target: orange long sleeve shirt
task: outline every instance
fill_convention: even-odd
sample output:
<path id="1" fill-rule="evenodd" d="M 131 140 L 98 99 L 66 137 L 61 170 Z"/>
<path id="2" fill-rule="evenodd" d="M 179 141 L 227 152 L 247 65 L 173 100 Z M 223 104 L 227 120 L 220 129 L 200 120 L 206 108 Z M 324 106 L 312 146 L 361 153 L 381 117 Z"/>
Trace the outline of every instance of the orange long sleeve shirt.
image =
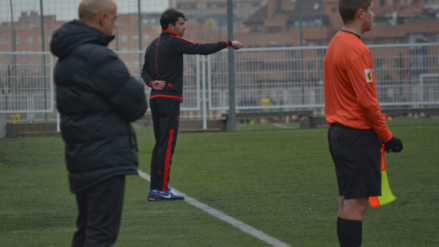
<path id="1" fill-rule="evenodd" d="M 364 44 L 358 36 L 352 33 L 340 31 L 334 37 L 329 45 L 324 62 L 324 79 L 325 111 L 326 119 L 329 124 L 338 123 L 350 128 L 359 129 L 373 129 L 377 134 L 381 141 L 386 142 L 390 140 L 392 136 L 381 114 L 376 92 L 376 86 L 372 55 L 370 51 Z"/>

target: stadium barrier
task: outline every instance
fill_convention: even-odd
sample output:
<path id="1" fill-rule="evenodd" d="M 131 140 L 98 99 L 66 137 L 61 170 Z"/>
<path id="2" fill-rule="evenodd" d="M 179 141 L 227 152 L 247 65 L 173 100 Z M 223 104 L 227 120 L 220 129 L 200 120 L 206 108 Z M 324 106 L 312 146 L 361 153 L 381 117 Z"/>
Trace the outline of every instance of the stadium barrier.
<path id="1" fill-rule="evenodd" d="M 235 94 L 236 110 L 240 112 L 290 111 L 298 109 L 324 109 L 323 62 L 327 47 L 319 47 L 287 47 L 253 48 L 238 50 L 235 54 L 236 85 Z M 407 108 L 430 108 L 439 106 L 439 43 L 372 45 L 368 46 L 373 54 L 378 98 L 382 109 Z M 0 52 L 0 113 L 6 113 L 7 121 L 11 121 L 14 114 L 19 114 L 22 122 L 57 121 L 53 76 L 53 70 L 57 59 L 48 52 Z M 202 119 L 204 129 L 208 129 L 208 119 L 218 119 L 223 114 L 228 112 L 229 102 L 227 55 L 226 50 L 209 56 L 195 55 L 185 55 L 184 80 L 184 100 L 181 107 L 181 119 Z M 144 51 L 117 51 L 118 56 L 124 61 L 132 76 L 142 81 L 140 77 L 141 62 L 138 57 L 143 55 Z M 145 92 L 149 97 L 149 88 Z"/>

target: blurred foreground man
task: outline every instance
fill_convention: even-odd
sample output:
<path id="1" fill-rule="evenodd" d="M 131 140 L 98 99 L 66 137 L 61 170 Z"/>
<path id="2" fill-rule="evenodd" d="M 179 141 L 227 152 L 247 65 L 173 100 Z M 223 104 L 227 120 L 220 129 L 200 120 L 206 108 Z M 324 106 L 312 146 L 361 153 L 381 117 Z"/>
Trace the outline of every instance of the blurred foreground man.
<path id="1" fill-rule="evenodd" d="M 344 23 L 343 30 L 335 35 L 328 48 L 324 62 L 324 81 L 326 118 L 330 125 L 328 132 L 329 147 L 332 158 L 335 164 L 339 193 L 339 206 L 337 226 L 338 239 L 342 247 L 358 247 L 362 245 L 362 225 L 363 217 L 367 209 L 369 196 L 381 196 L 381 158 L 380 149 L 383 142 L 386 151 L 399 152 L 403 149 L 401 140 L 393 136 L 382 117 L 377 98 L 375 77 L 371 52 L 361 41 L 360 36 L 371 29 L 374 16 L 372 0 L 340 0 L 338 8 Z"/>
<path id="2" fill-rule="evenodd" d="M 55 70 L 55 82 L 57 86 L 57 106 L 61 116 L 61 132 L 66 145 L 65 154 L 71 191 L 75 193 L 79 211 L 77 222 L 77 230 L 74 236 L 72 246 L 112 246 L 116 241 L 121 220 L 125 183 L 125 175 L 137 174 L 137 145 L 134 131 L 130 123 L 143 116 L 147 108 L 143 85 L 131 77 L 124 64 L 107 46 L 114 38 L 113 33 L 117 16 L 117 7 L 113 0 L 83 0 L 79 7 L 79 21 L 75 20 L 65 24 L 53 35 L 51 46 L 52 53 L 59 58 Z"/>
<path id="3" fill-rule="evenodd" d="M 152 153 L 151 166 L 151 182 L 148 197 L 148 201 L 177 200 L 183 200 L 184 197 L 175 193 L 168 185 L 170 174 L 170 169 L 177 138 L 179 125 L 180 105 L 183 100 L 183 54 L 197 54 L 208 55 L 219 51 L 228 47 L 232 47 L 236 50 L 244 47 L 239 41 L 221 41 L 214 43 L 204 43 L 204 44 L 192 42 L 183 38 L 186 28 L 185 24 L 186 18 L 184 14 L 170 8 L 161 15 L 160 23 L 162 28 L 162 32 L 159 38 L 155 39 L 147 48 L 145 54 L 145 61 L 142 72 L 142 77 L 145 82 L 151 89 L 150 103 L 153 122 L 154 134 L 156 143 Z"/>

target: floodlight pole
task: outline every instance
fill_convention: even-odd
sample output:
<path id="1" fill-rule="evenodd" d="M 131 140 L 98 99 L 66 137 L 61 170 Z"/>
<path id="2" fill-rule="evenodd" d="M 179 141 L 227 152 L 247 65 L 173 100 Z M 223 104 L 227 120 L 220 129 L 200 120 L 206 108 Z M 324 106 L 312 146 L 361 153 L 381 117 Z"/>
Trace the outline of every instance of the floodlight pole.
<path id="1" fill-rule="evenodd" d="M 40 15 L 41 21 L 40 19 L 41 25 L 41 31 L 42 49 L 43 54 L 45 51 L 45 43 L 44 24 L 43 4 L 42 0 L 40 0 Z M 47 101 L 46 82 L 46 63 L 45 54 L 42 55 L 43 67 L 43 74 L 44 94 L 44 109 L 47 110 Z M 45 120 L 47 123 L 48 119 L 48 115 L 49 114 L 45 113 Z"/>
<path id="2" fill-rule="evenodd" d="M 236 115 L 235 110 L 236 112 L 235 105 L 235 79 L 234 56 L 234 51 L 232 47 L 229 47 L 228 51 L 228 55 L 229 85 L 229 124 L 230 122 L 229 131 L 232 132 L 236 132 Z M 233 40 L 233 0 L 227 0 L 227 4 L 228 26 L 228 40 L 231 41 Z"/>

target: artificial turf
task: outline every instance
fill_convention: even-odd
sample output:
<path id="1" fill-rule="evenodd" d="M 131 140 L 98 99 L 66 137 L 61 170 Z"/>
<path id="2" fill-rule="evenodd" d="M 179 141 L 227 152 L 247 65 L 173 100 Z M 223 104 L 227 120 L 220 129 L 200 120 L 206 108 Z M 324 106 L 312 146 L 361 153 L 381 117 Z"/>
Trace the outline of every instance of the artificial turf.
<path id="1" fill-rule="evenodd" d="M 329 153 L 325 129 L 225 133 L 179 134 L 172 167 L 170 185 L 192 197 L 292 246 L 337 246 L 336 227 L 336 215 L 338 199 L 334 168 Z M 74 195 L 69 192 L 67 176 L 63 154 L 64 144 L 61 138 L 30 138 L 26 139 L 0 139 L 0 246 L 69 246 L 75 229 L 74 225 L 77 212 Z M 402 139 L 404 146 L 403 152 L 386 154 L 388 174 L 391 188 L 398 199 L 389 205 L 367 211 L 363 227 L 363 246 L 439 246 L 438 226 L 439 222 L 439 151 L 439 127 L 396 127 L 391 129 L 394 135 Z M 146 198 L 149 185 L 147 181 L 135 176 L 129 176 L 127 180 L 123 218 L 117 246 L 270 246 L 266 243 L 255 238 L 183 201 L 169 202 L 148 202 Z M 139 169 L 149 174 L 149 162 L 154 141 L 150 131 L 146 129 L 136 129 L 139 146 Z"/>

